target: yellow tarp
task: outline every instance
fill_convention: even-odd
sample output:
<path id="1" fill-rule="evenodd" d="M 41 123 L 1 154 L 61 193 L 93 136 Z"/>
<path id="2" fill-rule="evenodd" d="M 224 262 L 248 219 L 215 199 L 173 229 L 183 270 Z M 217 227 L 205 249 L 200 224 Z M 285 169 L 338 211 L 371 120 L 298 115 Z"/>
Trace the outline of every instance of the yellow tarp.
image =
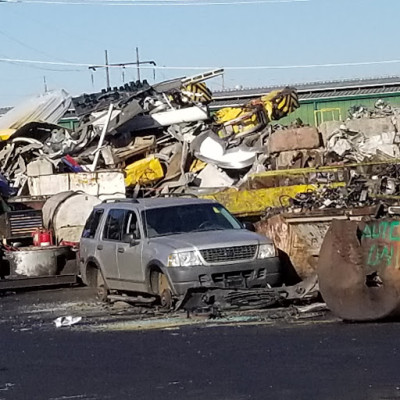
<path id="1" fill-rule="evenodd" d="M 125 180 L 125 186 L 133 186 L 137 184 L 143 185 L 149 183 L 156 181 L 164 177 L 164 173 L 160 162 L 157 158 L 149 157 L 133 163 L 127 166 L 125 170 L 126 175 Z"/>

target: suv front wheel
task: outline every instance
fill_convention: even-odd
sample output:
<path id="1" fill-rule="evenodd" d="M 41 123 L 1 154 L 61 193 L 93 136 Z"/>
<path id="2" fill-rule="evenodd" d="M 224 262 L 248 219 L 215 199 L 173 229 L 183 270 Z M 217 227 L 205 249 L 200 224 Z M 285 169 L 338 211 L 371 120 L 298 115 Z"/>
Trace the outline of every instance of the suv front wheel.
<path id="1" fill-rule="evenodd" d="M 152 292 L 158 296 L 160 301 L 160 304 L 163 309 L 169 309 L 173 308 L 174 302 L 174 298 L 169 284 L 168 279 L 165 274 L 157 270 L 153 270 L 150 275 L 150 280 Z"/>

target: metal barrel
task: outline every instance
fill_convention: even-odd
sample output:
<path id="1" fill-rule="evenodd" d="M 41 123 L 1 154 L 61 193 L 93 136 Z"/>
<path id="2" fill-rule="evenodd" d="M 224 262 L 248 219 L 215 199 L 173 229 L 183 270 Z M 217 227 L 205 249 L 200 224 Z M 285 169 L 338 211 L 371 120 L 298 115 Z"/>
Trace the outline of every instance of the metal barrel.
<path id="1" fill-rule="evenodd" d="M 396 219 L 377 219 L 363 221 L 333 220 L 322 245 L 317 269 L 321 294 L 331 311 L 341 319 L 355 321 L 369 321 L 400 317 L 400 221 Z"/>

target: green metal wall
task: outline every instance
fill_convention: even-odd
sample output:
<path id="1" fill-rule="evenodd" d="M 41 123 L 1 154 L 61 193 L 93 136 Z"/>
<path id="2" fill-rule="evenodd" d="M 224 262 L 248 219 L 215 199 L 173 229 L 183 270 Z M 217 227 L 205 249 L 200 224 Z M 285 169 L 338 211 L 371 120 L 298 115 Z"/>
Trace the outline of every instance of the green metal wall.
<path id="1" fill-rule="evenodd" d="M 302 120 L 304 124 L 316 125 L 315 110 L 334 109 L 340 109 L 341 120 L 347 119 L 349 107 L 362 105 L 368 108 L 373 109 L 377 100 L 381 99 L 396 107 L 400 107 L 400 93 L 388 93 L 390 94 L 369 95 L 346 97 L 332 99 L 304 100 L 300 100 L 300 108 L 293 113 L 277 122 L 283 125 L 288 125 L 295 121 L 298 118 Z M 338 112 L 336 110 L 333 117 L 330 112 L 324 112 L 324 121 L 335 120 L 339 120 Z M 321 122 L 321 113 L 317 114 L 318 122 Z"/>
<path id="2" fill-rule="evenodd" d="M 58 121 L 58 125 L 71 130 L 75 130 L 75 129 L 79 124 L 79 120 L 77 119 L 69 118 L 65 118 L 67 119 L 62 119 Z"/>

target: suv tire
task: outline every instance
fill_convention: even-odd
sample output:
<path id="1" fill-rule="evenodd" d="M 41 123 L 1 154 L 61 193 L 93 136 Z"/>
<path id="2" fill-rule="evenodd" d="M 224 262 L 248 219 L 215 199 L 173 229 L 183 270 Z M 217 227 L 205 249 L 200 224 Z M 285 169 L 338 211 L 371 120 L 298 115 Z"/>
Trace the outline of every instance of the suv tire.
<path id="1" fill-rule="evenodd" d="M 151 286 L 153 293 L 159 297 L 160 304 L 163 309 L 172 309 L 174 304 L 174 298 L 168 280 L 167 276 L 161 272 L 157 270 L 153 270 L 150 275 Z"/>
<path id="2" fill-rule="evenodd" d="M 100 269 L 98 269 L 97 272 L 97 299 L 102 302 L 107 302 L 108 300 L 109 289 L 105 281 L 102 273 Z"/>

